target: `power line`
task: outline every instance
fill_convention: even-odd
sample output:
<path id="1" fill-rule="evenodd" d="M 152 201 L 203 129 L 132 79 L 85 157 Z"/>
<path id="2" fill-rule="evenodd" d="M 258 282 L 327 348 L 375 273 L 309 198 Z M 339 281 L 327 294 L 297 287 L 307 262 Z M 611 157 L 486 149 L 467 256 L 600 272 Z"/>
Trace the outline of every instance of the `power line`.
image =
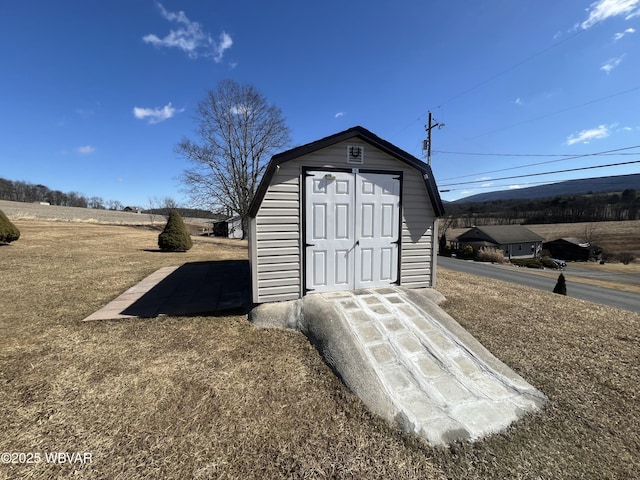
<path id="1" fill-rule="evenodd" d="M 579 171 L 620 166 L 640 163 L 639 159 L 634 161 L 624 162 L 602 165 L 585 167 L 581 167 L 570 169 L 560 170 L 549 172 L 542 172 L 530 174 L 504 177 L 493 179 L 490 180 L 494 181 L 505 180 L 538 176 Z M 440 187 L 463 185 L 486 182 L 489 180 L 485 179 L 483 180 L 478 180 L 446 184 L 441 184 Z"/>
<path id="2" fill-rule="evenodd" d="M 505 157 L 572 157 L 576 154 L 524 154 L 502 153 L 491 153 L 469 152 L 444 151 L 440 150 L 433 150 L 432 153 L 457 155 L 468 156 L 482 156 Z M 610 156 L 615 156 L 636 155 L 640 154 L 640 152 L 634 152 L 632 153 L 599 153 L 589 154 L 587 155 Z M 626 147 L 630 149 L 635 147 Z"/>
<path id="3" fill-rule="evenodd" d="M 446 178 L 441 180 L 447 181 L 448 180 L 453 180 L 475 176 L 513 170 L 535 166 L 581 158 L 596 156 L 615 155 L 623 155 L 620 153 L 614 153 L 632 149 L 640 148 L 640 145 L 626 147 L 599 152 L 568 156 L 558 159 L 511 167 L 482 172 Z M 630 155 L 640 155 L 640 153 L 630 153 Z M 474 155 L 492 155 L 490 154 L 482 154 L 478 153 Z M 543 155 L 530 155 L 533 156 L 545 156 Z M 521 155 L 512 155 L 516 157 Z M 557 156 L 556 154 L 551 156 Z"/>
<path id="4" fill-rule="evenodd" d="M 585 102 L 546 114 L 526 120 L 484 132 L 469 139 L 475 139 L 483 136 L 502 131 L 518 126 L 522 125 L 563 113 L 596 103 L 606 100 L 638 90 L 640 90 L 640 84 L 630 89 Z"/>
<path id="5" fill-rule="evenodd" d="M 465 95 L 491 82 L 505 74 L 528 62 L 552 49 L 557 47 L 579 35 L 585 32 L 585 30 L 580 30 L 575 33 L 565 38 L 560 41 L 545 48 L 539 51 L 501 71 L 469 88 L 445 100 L 434 107 L 439 109 L 444 105 Z M 398 131 L 400 132 L 405 130 L 415 122 L 422 121 L 427 114 L 432 108 L 430 108 L 421 114 L 413 121 Z"/>
<path id="6" fill-rule="evenodd" d="M 551 45 L 535 53 L 502 71 L 468 89 L 461 92 L 438 104 L 436 108 L 439 108 L 446 104 L 479 88 L 489 83 L 503 75 L 530 61 L 548 51 L 583 33 L 586 30 L 580 30 L 575 33 L 554 44 Z"/>
<path id="7" fill-rule="evenodd" d="M 549 181 L 529 182 L 523 183 L 523 185 L 513 189 L 521 189 L 543 185 L 551 185 L 568 181 L 573 181 L 571 180 L 547 180 Z M 477 186 L 471 187 L 474 189 L 493 189 L 495 190 L 504 187 L 513 187 L 513 184 L 494 184 L 491 180 L 487 180 L 487 182 L 491 182 L 491 184 Z M 618 185 L 618 182 L 610 182 L 600 183 L 599 181 L 598 186 L 611 185 Z M 447 192 L 452 192 L 462 190 L 457 188 L 455 189 L 445 189 L 439 191 L 442 193 Z"/>

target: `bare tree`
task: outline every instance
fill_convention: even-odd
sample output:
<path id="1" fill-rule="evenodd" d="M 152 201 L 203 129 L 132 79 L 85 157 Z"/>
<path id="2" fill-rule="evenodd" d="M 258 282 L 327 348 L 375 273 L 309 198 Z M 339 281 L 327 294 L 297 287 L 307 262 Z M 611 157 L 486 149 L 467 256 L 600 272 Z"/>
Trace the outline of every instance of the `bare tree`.
<path id="1" fill-rule="evenodd" d="M 108 209 L 111 210 L 118 211 L 123 210 L 124 207 L 122 203 L 118 200 L 108 200 L 107 203 Z"/>
<path id="2" fill-rule="evenodd" d="M 105 209 L 103 197 L 94 196 L 87 199 L 88 205 L 87 203 L 88 208 L 97 209 Z"/>
<path id="3" fill-rule="evenodd" d="M 157 197 L 148 197 L 147 205 L 148 207 L 147 212 L 149 215 L 150 221 L 153 226 L 155 223 L 155 217 L 157 208 L 159 208 L 160 202 Z"/>
<path id="4" fill-rule="evenodd" d="M 184 171 L 181 179 L 194 204 L 213 210 L 223 208 L 241 216 L 244 237 L 247 233 L 249 207 L 270 157 L 290 144 L 290 131 L 279 108 L 270 104 L 252 85 L 241 85 L 231 80 L 224 80 L 219 83 L 215 91 L 209 90 L 205 98 L 199 102 L 195 115 L 198 126 L 196 131 L 200 143 L 185 139 L 177 145 L 176 151 L 192 163 L 192 167 Z"/>
<path id="5" fill-rule="evenodd" d="M 584 227 L 583 237 L 584 241 L 590 244 L 597 243 L 599 235 L 597 224 L 593 223 L 587 223 Z"/>
<path id="6" fill-rule="evenodd" d="M 161 201 L 161 208 L 168 209 L 168 210 L 175 209 L 179 208 L 179 205 L 177 201 L 171 197 L 167 196 Z"/>

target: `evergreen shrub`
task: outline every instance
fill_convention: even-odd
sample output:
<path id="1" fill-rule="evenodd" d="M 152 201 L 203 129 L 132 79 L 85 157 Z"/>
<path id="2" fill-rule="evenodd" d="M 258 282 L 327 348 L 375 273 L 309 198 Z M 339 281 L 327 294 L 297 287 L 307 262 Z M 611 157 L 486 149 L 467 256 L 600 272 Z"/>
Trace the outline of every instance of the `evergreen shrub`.
<path id="1" fill-rule="evenodd" d="M 558 264 L 554 260 L 549 257 L 541 257 L 540 261 L 543 267 L 553 269 L 558 269 L 560 268 Z"/>
<path id="2" fill-rule="evenodd" d="M 5 243 L 10 243 L 19 239 L 20 235 L 20 231 L 9 219 L 0 209 L 0 244 Z"/>
<path id="3" fill-rule="evenodd" d="M 618 260 L 624 264 L 624 265 L 628 265 L 636 259 L 635 255 L 629 252 L 621 252 L 618 256 Z"/>
<path id="4" fill-rule="evenodd" d="M 553 290 L 553 293 L 564 295 L 567 295 L 566 285 L 566 281 L 564 275 L 561 273 L 558 278 L 557 282 Z"/>
<path id="5" fill-rule="evenodd" d="M 518 266 L 521 266 L 529 268 L 535 268 L 542 269 L 544 268 L 542 264 L 539 259 L 533 258 L 523 258 L 519 259 L 511 259 L 511 263 Z"/>
<path id="6" fill-rule="evenodd" d="M 159 248 L 163 251 L 180 252 L 184 252 L 190 249 L 193 245 L 191 237 L 183 220 L 176 210 L 171 210 L 169 216 L 167 223 L 162 233 L 159 234 L 158 241 Z"/>
<path id="7" fill-rule="evenodd" d="M 470 245 L 465 245 L 459 255 L 466 259 L 471 259 L 475 256 L 475 252 L 474 248 Z"/>

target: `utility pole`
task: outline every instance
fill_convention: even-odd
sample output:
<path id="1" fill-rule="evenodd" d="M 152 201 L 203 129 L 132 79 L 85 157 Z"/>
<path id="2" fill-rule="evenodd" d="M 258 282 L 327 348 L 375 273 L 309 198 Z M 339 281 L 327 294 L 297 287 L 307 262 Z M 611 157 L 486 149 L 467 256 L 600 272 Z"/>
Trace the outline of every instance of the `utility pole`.
<path id="1" fill-rule="evenodd" d="M 443 123 L 438 123 L 433 117 L 430 110 L 428 113 L 428 125 L 425 125 L 425 129 L 427 133 L 427 140 L 425 141 L 426 145 L 425 145 L 427 152 L 427 164 L 431 166 L 431 146 L 432 132 L 431 134 L 432 129 L 438 127 L 436 128 L 440 129 L 446 125 Z"/>

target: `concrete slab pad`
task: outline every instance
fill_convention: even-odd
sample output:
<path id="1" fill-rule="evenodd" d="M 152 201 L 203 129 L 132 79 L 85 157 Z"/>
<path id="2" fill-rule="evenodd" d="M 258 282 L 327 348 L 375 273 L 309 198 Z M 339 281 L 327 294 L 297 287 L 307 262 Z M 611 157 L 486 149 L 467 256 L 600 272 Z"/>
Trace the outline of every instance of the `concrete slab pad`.
<path id="1" fill-rule="evenodd" d="M 181 266 L 164 267 L 154 272 L 137 284 L 128 289 L 115 299 L 96 312 L 85 318 L 83 321 L 128 319 L 133 318 L 153 318 L 164 315 L 194 315 L 234 309 L 245 310 L 251 305 L 250 273 L 248 261 L 230 261 L 187 263 Z"/>

